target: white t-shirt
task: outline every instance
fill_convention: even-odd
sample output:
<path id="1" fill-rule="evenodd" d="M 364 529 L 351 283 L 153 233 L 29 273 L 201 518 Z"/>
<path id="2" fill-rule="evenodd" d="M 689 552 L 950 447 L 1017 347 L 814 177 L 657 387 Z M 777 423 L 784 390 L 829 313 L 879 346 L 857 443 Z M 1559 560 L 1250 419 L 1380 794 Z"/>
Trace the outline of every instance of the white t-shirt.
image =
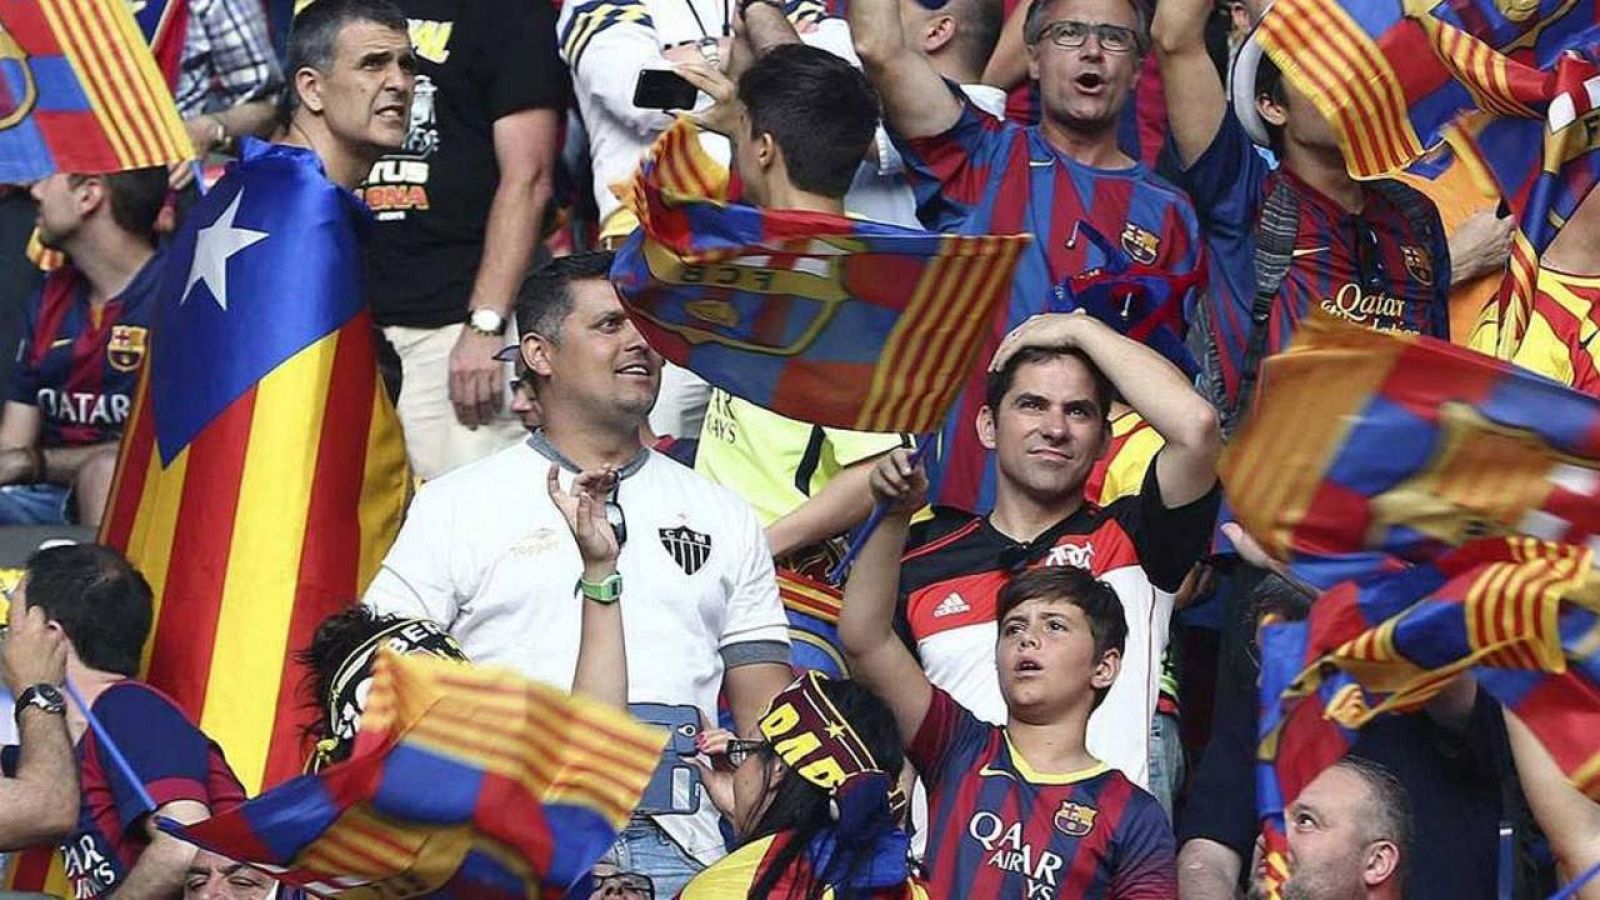
<path id="1" fill-rule="evenodd" d="M 398 538 L 368 590 L 364 601 L 379 612 L 429 618 L 444 624 L 474 662 L 501 665 L 568 691 L 573 686 L 583 604 L 575 590 L 583 566 L 574 537 L 546 491 L 550 460 L 524 441 L 423 485 L 413 502 Z M 743 499 L 652 450 L 639 468 L 622 478 L 615 496 L 625 518 L 626 540 L 619 557 L 630 703 L 694 709 L 703 722 L 715 723 L 726 659 L 787 653 L 787 624 L 777 591 L 769 547 L 752 508 Z M 716 811 L 703 791 L 686 798 L 697 814 L 656 816 L 657 823 L 686 851 L 707 864 L 723 854 Z M 564 468 L 560 480 L 565 489 L 575 476 Z"/>

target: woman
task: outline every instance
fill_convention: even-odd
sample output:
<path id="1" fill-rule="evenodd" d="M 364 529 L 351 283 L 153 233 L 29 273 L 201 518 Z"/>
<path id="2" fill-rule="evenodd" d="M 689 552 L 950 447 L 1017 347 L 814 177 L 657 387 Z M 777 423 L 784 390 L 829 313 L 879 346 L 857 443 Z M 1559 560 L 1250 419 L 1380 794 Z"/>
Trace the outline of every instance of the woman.
<path id="1" fill-rule="evenodd" d="M 714 800 L 732 822 L 741 844 L 737 850 L 695 877 L 680 895 L 685 900 L 719 900 L 737 898 L 779 898 L 785 900 L 924 898 L 928 895 L 908 878 L 908 837 L 899 823 L 906 804 L 890 773 L 899 773 L 905 760 L 893 716 L 882 702 L 861 685 L 808 672 L 774 698 L 760 725 L 761 738 L 742 741 L 723 731 L 708 732 L 701 746 L 708 755 L 725 757 L 732 773 L 701 766 Z"/>

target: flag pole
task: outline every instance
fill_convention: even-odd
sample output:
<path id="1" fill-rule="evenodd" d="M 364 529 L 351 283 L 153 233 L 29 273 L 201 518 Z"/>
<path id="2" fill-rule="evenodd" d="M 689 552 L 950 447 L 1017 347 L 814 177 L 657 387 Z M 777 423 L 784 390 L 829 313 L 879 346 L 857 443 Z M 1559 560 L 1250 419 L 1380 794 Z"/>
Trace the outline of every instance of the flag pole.
<path id="1" fill-rule="evenodd" d="M 876 503 L 870 515 L 853 537 L 842 558 L 827 574 L 829 584 L 837 587 L 865 544 L 887 513 L 888 505 L 881 501 Z M 923 435 L 909 461 L 913 468 L 920 464 L 935 442 L 936 434 Z"/>

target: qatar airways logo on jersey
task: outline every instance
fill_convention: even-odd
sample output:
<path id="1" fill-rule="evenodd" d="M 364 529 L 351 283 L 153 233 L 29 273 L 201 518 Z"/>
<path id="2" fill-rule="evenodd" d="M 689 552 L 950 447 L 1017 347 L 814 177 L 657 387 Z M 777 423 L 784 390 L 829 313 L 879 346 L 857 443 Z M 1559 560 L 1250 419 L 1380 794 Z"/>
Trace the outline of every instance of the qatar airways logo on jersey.
<path id="1" fill-rule="evenodd" d="M 61 391 L 47 388 L 37 391 L 37 405 L 48 417 L 62 423 L 94 425 L 111 425 L 122 424 L 129 414 L 131 402 L 128 395 Z"/>
<path id="2" fill-rule="evenodd" d="M 1066 543 L 1053 546 L 1044 560 L 1044 565 L 1053 567 L 1070 566 L 1085 569 L 1091 569 L 1095 548 L 1090 544 L 1081 545 Z"/>
<path id="3" fill-rule="evenodd" d="M 1063 857 L 1047 849 L 1036 850 L 1023 839 L 1023 825 L 1019 822 L 1007 822 L 999 816 L 986 811 L 979 811 L 969 820 L 968 835 L 982 846 L 986 855 L 984 865 L 1023 876 L 1027 881 L 1026 897 L 1052 898 L 1056 896 L 1057 878 L 1065 863 Z"/>

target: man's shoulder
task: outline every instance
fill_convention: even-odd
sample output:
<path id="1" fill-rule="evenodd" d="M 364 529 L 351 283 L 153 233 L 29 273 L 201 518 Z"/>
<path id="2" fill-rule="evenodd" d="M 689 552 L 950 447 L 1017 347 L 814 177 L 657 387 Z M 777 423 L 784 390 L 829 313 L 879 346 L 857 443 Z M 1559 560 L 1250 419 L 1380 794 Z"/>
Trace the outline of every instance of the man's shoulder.
<path id="1" fill-rule="evenodd" d="M 491 504 L 505 501 L 506 479 L 528 480 L 531 472 L 542 487 L 548 461 L 543 468 L 538 464 L 545 459 L 522 439 L 512 444 L 477 460 L 457 467 L 424 483 L 419 490 L 419 496 L 426 494 L 433 500 L 445 498 L 467 502 L 478 499 Z"/>

